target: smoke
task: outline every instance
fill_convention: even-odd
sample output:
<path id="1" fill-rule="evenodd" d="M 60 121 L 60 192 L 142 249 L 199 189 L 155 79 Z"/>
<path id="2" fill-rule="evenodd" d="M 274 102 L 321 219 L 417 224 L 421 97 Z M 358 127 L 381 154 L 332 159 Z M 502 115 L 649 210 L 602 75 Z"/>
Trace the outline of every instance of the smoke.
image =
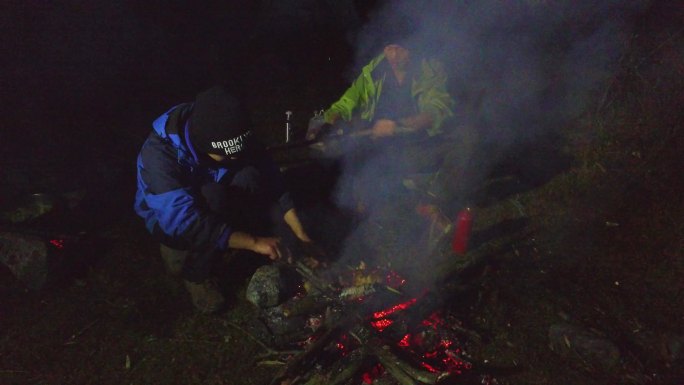
<path id="1" fill-rule="evenodd" d="M 476 190 L 500 160 L 516 148 L 527 145 L 557 131 L 579 116 L 612 76 L 626 45 L 634 19 L 650 2 L 642 0 L 622 1 L 549 1 L 539 0 L 419 1 L 387 1 L 361 29 L 356 38 L 357 54 L 352 79 L 358 76 L 360 68 L 381 51 L 387 30 L 410 28 L 410 33 L 401 35 L 396 42 L 412 48 L 411 55 L 435 58 L 443 62 L 448 73 L 448 88 L 456 103 L 455 115 L 444 127 L 456 130 L 466 126 L 477 135 L 477 146 L 461 151 L 468 159 L 460 161 L 469 176 L 461 179 L 459 188 L 445 185 L 453 182 L 437 182 L 432 188 L 449 197 L 453 209 L 464 202 L 463 192 Z M 372 195 L 378 201 L 392 201 L 391 213 L 387 214 L 383 205 L 370 207 L 369 219 L 351 236 L 349 245 L 363 239 L 368 243 L 384 243 L 381 237 L 376 240 L 368 240 L 373 229 L 383 232 L 399 232 L 397 249 L 410 250 L 408 246 L 419 241 L 413 227 L 402 222 L 401 205 L 392 194 L 398 174 L 388 169 L 385 154 L 377 152 L 362 159 L 350 159 L 339 186 L 339 202 L 344 206 L 355 207 L 354 194 Z M 359 253 L 358 246 L 350 246 L 345 254 Z M 374 182 L 366 185 L 356 183 L 361 179 Z M 459 142 L 454 142 L 454 149 L 459 152 Z"/>

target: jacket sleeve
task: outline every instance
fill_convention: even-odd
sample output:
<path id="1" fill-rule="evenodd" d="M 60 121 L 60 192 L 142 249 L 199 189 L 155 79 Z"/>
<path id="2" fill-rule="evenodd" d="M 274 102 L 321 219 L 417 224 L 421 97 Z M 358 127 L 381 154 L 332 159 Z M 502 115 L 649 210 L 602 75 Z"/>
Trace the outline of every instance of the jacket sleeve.
<path id="1" fill-rule="evenodd" d="M 145 203 L 153 213 L 161 230 L 169 236 L 179 239 L 193 249 L 205 248 L 214 246 L 222 250 L 226 250 L 231 231 L 230 227 L 197 201 L 190 185 L 190 179 L 189 170 L 178 162 L 174 149 L 170 149 L 162 143 L 145 145 L 140 155 L 139 176 L 145 185 L 144 194 Z"/>
<path id="2" fill-rule="evenodd" d="M 344 93 L 340 99 L 332 104 L 329 109 L 325 111 L 324 116 L 326 123 L 332 123 L 333 115 L 337 115 L 346 121 L 350 121 L 354 111 L 362 101 L 362 97 L 367 94 L 366 90 L 367 84 L 364 73 L 361 73 L 348 89 Z"/>
<path id="3" fill-rule="evenodd" d="M 434 59 L 432 60 L 423 60 L 421 67 L 421 74 L 419 79 L 415 84 L 414 94 L 418 95 L 417 101 L 419 110 L 430 114 L 434 120 L 432 126 L 428 131 L 429 136 L 433 136 L 441 133 L 441 127 L 445 119 L 452 116 L 455 103 L 449 94 L 446 87 L 447 79 L 447 75 L 442 63 Z"/>
<path id="4" fill-rule="evenodd" d="M 280 169 L 261 143 L 258 142 L 254 144 L 253 154 L 255 166 L 264 179 L 268 184 L 268 192 L 272 200 L 277 202 L 283 213 L 285 213 L 294 207 L 293 199 L 286 187 L 285 181 Z"/>

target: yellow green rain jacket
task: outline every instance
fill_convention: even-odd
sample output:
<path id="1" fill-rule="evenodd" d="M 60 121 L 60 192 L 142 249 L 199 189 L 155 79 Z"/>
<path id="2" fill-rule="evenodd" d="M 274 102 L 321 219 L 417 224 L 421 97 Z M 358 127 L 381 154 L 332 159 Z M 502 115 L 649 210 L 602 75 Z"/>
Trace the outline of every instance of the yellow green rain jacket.
<path id="1" fill-rule="evenodd" d="M 411 94 L 416 101 L 419 112 L 432 114 L 433 120 L 432 127 L 427 130 L 428 136 L 434 136 L 442 133 L 442 124 L 445 119 L 453 115 L 454 101 L 446 90 L 446 83 L 447 77 L 443 65 L 439 61 L 432 59 L 421 59 L 420 74 L 412 79 Z M 372 72 L 385 58 L 384 54 L 380 54 L 364 67 L 360 75 L 345 92 L 340 99 L 331 105 L 324 115 L 326 122 L 331 123 L 333 114 L 337 114 L 346 121 L 350 121 L 354 112 L 359 112 L 362 119 L 369 121 L 373 120 L 376 106 L 382 91 L 386 73 L 377 74 L 375 79 Z"/>

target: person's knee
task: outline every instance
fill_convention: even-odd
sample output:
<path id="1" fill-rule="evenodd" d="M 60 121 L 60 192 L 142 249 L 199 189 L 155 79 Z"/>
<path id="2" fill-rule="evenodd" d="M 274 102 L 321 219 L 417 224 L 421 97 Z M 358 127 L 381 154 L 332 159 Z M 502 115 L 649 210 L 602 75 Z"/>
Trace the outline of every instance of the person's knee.
<path id="1" fill-rule="evenodd" d="M 171 275 L 177 276 L 181 274 L 184 265 L 190 251 L 174 249 L 161 243 L 160 246 L 160 253 L 163 261 L 164 261 L 167 272 Z"/>

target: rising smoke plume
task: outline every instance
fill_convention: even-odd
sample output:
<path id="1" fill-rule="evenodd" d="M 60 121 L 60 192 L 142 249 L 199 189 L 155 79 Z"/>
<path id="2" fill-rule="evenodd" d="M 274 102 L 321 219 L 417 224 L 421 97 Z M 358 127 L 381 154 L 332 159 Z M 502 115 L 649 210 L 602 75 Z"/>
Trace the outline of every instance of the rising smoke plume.
<path id="1" fill-rule="evenodd" d="M 356 77 L 360 68 L 382 49 L 381 38 L 383 31 L 408 20 L 413 30 L 401 43 L 418 48 L 419 54 L 440 59 L 445 65 L 449 78 L 449 89 L 456 102 L 456 114 L 448 126 L 455 128 L 466 125 L 477 131 L 478 143 L 468 164 L 471 177 L 462 182 L 474 185 L 462 190 L 471 191 L 478 188 L 501 158 L 519 146 L 526 145 L 565 126 L 582 113 L 612 76 L 629 38 L 633 18 L 648 5 L 649 1 L 546 1 L 542 0 L 414 1 L 386 1 L 361 30 L 356 39 L 357 59 L 352 79 Z M 348 168 L 339 185 L 340 204 L 354 206 L 353 192 L 364 188 L 369 194 L 384 195 L 396 174 L 373 163 L 383 154 L 365 158 L 362 165 L 356 164 Z M 353 244 L 362 240 L 372 243 L 399 242 L 397 249 L 408 250 L 419 236 L 408 229 L 399 237 L 391 240 L 380 237 L 369 240 L 369 234 L 376 232 L 402 231 L 401 211 L 395 210 L 393 215 L 371 209 L 368 223 L 364 223 L 350 238 L 348 254 L 359 253 L 358 246 Z M 362 173 L 365 179 L 374 181 L 373 185 L 356 185 L 352 182 Z M 451 200 L 462 203 L 464 197 L 450 196 Z M 437 190 L 450 191 L 446 186 L 434 186 Z"/>

